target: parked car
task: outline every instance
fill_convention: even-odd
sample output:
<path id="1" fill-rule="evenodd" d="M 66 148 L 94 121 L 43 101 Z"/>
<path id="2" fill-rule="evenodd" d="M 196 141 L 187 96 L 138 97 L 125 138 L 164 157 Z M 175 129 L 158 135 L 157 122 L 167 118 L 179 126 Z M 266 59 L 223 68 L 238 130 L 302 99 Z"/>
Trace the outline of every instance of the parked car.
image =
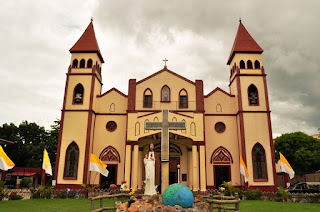
<path id="1" fill-rule="evenodd" d="M 291 186 L 290 185 L 289 192 L 292 193 L 320 193 L 320 182 L 300 182 L 295 184 Z"/>

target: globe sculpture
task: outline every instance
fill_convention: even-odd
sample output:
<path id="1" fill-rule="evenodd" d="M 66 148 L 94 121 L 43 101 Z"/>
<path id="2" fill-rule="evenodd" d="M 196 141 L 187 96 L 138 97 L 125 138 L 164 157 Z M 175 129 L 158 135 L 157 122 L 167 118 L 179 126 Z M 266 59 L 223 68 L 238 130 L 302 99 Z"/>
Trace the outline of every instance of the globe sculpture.
<path id="1" fill-rule="evenodd" d="M 186 186 L 182 184 L 176 184 L 178 183 L 174 184 L 173 184 L 167 187 L 162 196 L 162 202 L 166 205 L 168 205 L 173 206 L 178 205 L 184 208 L 191 207 L 193 207 L 192 206 L 194 202 L 194 197 L 192 191 Z"/>

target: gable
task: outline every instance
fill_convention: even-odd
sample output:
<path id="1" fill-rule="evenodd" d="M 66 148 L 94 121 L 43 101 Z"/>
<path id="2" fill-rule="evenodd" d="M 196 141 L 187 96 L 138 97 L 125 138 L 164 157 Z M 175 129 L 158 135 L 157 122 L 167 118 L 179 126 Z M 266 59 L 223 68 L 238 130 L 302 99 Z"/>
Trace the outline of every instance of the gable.
<path id="1" fill-rule="evenodd" d="M 207 95 L 206 95 L 204 99 L 205 105 L 205 113 L 208 114 L 219 114 L 217 113 L 224 114 L 233 114 L 237 113 L 237 110 L 236 99 L 234 95 L 231 95 L 220 88 L 218 87 L 212 91 Z"/>
<path id="2" fill-rule="evenodd" d="M 115 88 L 112 88 L 103 94 L 96 97 L 95 106 L 95 108 L 96 112 L 101 113 L 126 113 L 127 107 L 127 95 L 124 94 L 120 91 Z"/>

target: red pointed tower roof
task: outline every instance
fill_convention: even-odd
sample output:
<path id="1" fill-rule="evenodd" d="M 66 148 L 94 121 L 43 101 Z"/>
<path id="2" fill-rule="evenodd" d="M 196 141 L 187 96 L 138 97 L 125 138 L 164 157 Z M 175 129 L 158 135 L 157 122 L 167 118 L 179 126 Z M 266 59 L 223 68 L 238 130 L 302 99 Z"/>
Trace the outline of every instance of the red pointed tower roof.
<path id="1" fill-rule="evenodd" d="M 69 53 L 97 53 L 102 63 L 104 63 L 104 61 L 99 48 L 97 40 L 95 34 L 92 19 L 90 23 L 82 35 L 79 39 L 69 51 L 71 52 Z"/>
<path id="2" fill-rule="evenodd" d="M 251 36 L 246 29 L 240 20 L 239 26 L 238 29 L 233 46 L 227 63 L 228 66 L 231 62 L 236 52 L 237 53 L 261 53 L 264 51 L 263 50 L 256 42 Z"/>

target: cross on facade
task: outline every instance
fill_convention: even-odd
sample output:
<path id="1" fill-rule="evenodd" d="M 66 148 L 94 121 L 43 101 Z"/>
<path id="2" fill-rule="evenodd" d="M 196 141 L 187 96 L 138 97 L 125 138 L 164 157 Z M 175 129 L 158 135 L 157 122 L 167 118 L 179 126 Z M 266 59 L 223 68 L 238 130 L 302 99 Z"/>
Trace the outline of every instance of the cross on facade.
<path id="1" fill-rule="evenodd" d="M 166 62 L 169 61 L 165 58 L 163 61 L 165 62 L 165 68 L 166 66 Z"/>
<path id="2" fill-rule="evenodd" d="M 185 130 L 186 128 L 185 122 L 169 122 L 168 119 L 168 111 L 169 110 L 165 109 L 163 110 L 162 111 L 162 122 L 145 122 L 145 129 L 150 130 L 161 130 L 161 160 L 164 161 L 169 161 L 169 129 L 176 130 Z"/>
<path id="3" fill-rule="evenodd" d="M 169 129 L 178 130 L 185 130 L 186 126 L 185 122 L 169 122 L 168 119 L 168 111 L 169 110 L 166 109 L 162 110 L 162 122 L 145 122 L 145 129 L 150 130 L 161 130 L 161 162 L 162 160 L 161 167 L 161 190 L 163 193 L 168 186 L 169 184 Z"/>

